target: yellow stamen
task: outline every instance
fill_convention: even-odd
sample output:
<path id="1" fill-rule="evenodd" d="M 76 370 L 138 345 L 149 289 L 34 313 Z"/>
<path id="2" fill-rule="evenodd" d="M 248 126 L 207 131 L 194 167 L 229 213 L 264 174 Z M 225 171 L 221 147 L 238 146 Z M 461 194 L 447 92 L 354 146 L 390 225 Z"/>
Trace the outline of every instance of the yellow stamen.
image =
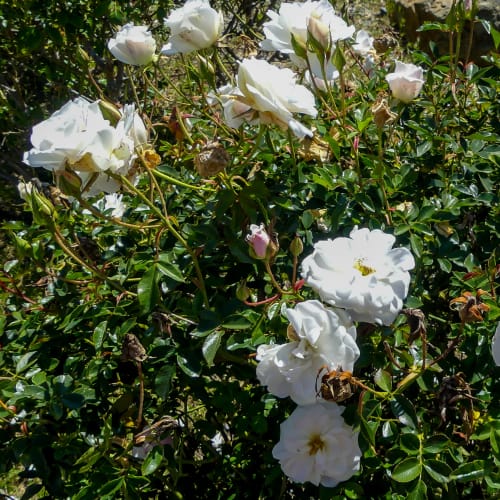
<path id="1" fill-rule="evenodd" d="M 362 260 L 361 258 L 356 260 L 354 264 L 354 268 L 358 270 L 363 276 L 367 276 L 368 275 L 376 272 L 376 270 L 364 264 L 363 263 L 363 258 Z"/>
<path id="2" fill-rule="evenodd" d="M 312 435 L 308 443 L 309 449 L 309 454 L 310 456 L 314 455 L 320 451 L 325 447 L 325 444 L 320 435 Z"/>

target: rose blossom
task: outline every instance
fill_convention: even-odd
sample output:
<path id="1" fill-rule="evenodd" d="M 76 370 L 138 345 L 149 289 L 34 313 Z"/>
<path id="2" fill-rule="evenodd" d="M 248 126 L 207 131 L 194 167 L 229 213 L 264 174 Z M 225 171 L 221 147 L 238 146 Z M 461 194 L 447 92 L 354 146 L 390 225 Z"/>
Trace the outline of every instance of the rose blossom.
<path id="1" fill-rule="evenodd" d="M 317 113 L 314 96 L 305 86 L 297 84 L 295 75 L 289 68 L 277 68 L 266 61 L 251 58 L 242 60 L 239 66 L 236 87 L 226 86 L 219 89 L 219 96 L 223 106 L 225 120 L 230 127 L 237 128 L 245 121 L 252 123 L 275 124 L 284 129 L 289 128 L 297 137 L 312 136 L 312 131 L 293 118 L 293 113 L 302 113 L 315 117 Z"/>
<path id="2" fill-rule="evenodd" d="M 165 26 L 171 29 L 171 34 L 166 45 L 162 48 L 161 53 L 165 55 L 171 55 L 179 53 L 188 53 L 197 50 L 207 48 L 213 45 L 221 35 L 223 27 L 223 14 L 211 8 L 208 0 L 188 0 L 183 7 L 173 10 L 165 21 Z"/>
<path id="3" fill-rule="evenodd" d="M 320 241 L 315 244 L 313 253 L 304 259 L 302 266 L 302 274 L 307 284 L 317 291 L 325 302 L 346 309 L 355 321 L 360 321 L 390 325 L 394 320 L 401 309 L 409 288 L 410 278 L 408 271 L 414 268 L 415 262 L 411 252 L 405 248 L 392 248 L 395 241 L 394 236 L 384 233 L 380 230 L 359 229 L 355 227 L 350 233 L 349 238 L 341 237 L 331 240 Z"/>
<path id="4" fill-rule="evenodd" d="M 262 49 L 268 51 L 279 51 L 289 55 L 293 62 L 301 68 L 305 67 L 305 61 L 295 54 L 292 44 L 292 35 L 297 44 L 307 49 L 308 26 L 319 39 L 318 42 L 322 44 L 325 50 L 330 48 L 337 41 L 349 38 L 353 35 L 355 28 L 346 24 L 344 20 L 337 16 L 328 0 L 313 1 L 309 0 L 305 2 L 285 3 L 280 5 L 279 13 L 270 10 L 266 13 L 271 20 L 264 23 L 264 32 L 266 39 L 260 43 Z"/>
<path id="5" fill-rule="evenodd" d="M 267 386 L 268 391 L 278 397 L 290 397 L 298 404 L 311 404 L 317 401 L 316 382 L 319 370 L 325 365 L 330 369 L 341 368 L 348 371 L 353 371 L 354 363 L 359 356 L 359 349 L 356 343 L 356 330 L 349 316 L 345 311 L 326 308 L 322 303 L 315 299 L 297 304 L 294 308 L 285 309 L 285 313 L 290 322 L 289 333 L 292 341 L 281 345 L 260 345 L 257 351 L 257 377 L 262 385 Z"/>
<path id="6" fill-rule="evenodd" d="M 343 19 L 336 15 L 334 9 L 327 0 L 313 1 L 309 0 L 303 3 L 282 3 L 278 13 L 270 10 L 266 13 L 271 20 L 264 23 L 264 33 L 267 38 L 260 43 L 261 48 L 266 51 L 278 51 L 288 55 L 293 63 L 300 69 L 304 69 L 308 67 L 306 59 L 301 55 L 296 54 L 292 42 L 292 35 L 296 44 L 301 47 L 308 60 L 312 70 L 312 75 L 307 72 L 306 78 L 310 82 L 314 79 L 316 86 L 324 91 L 326 87 L 318 55 L 307 48 L 308 33 L 324 48 L 326 58 L 323 64 L 330 86 L 338 75 L 338 71 L 330 60 L 334 45 L 337 41 L 349 38 L 353 35 L 355 28 L 347 25 Z"/>
<path id="7" fill-rule="evenodd" d="M 135 150 L 147 142 L 147 132 L 143 122 L 135 110 L 134 105 L 127 105 L 118 113 L 119 119 L 114 127 L 103 115 L 99 101 L 89 102 L 81 96 L 67 103 L 46 120 L 34 126 L 32 130 L 31 140 L 33 147 L 30 151 L 24 153 L 23 162 L 33 167 L 41 167 L 53 171 L 58 176 L 69 176 L 67 169 L 78 176 L 86 195 L 92 195 L 102 191 L 110 193 L 119 190 L 119 182 L 108 176 L 108 172 L 128 176 L 137 158 Z"/>
<path id="8" fill-rule="evenodd" d="M 423 69 L 413 64 L 407 64 L 396 60 L 394 72 L 386 75 L 386 79 L 388 83 L 394 98 L 398 99 L 405 103 L 410 102 L 418 96 L 424 83 L 423 76 Z"/>
<path id="9" fill-rule="evenodd" d="M 153 60 L 156 48 L 156 43 L 150 32 L 146 26 L 136 26 L 132 23 L 128 23 L 121 28 L 115 35 L 116 36 L 108 41 L 108 48 L 115 58 L 124 63 L 134 65 L 145 65 L 149 63 Z"/>
<path id="10" fill-rule="evenodd" d="M 321 403 L 297 407 L 288 418 L 280 425 L 280 440 L 273 450 L 273 456 L 278 460 L 284 473 L 292 480 L 299 483 L 310 482 L 316 486 L 320 484 L 327 487 L 334 487 L 339 483 L 348 479 L 359 470 L 361 454 L 358 442 L 358 433 L 345 423 L 341 414 L 343 409 L 334 403 Z"/>
<path id="11" fill-rule="evenodd" d="M 355 52 L 362 55 L 366 55 L 374 51 L 374 47 L 373 44 L 374 38 L 370 36 L 368 32 L 364 30 L 360 30 L 356 35 L 355 43 L 352 47 Z"/>

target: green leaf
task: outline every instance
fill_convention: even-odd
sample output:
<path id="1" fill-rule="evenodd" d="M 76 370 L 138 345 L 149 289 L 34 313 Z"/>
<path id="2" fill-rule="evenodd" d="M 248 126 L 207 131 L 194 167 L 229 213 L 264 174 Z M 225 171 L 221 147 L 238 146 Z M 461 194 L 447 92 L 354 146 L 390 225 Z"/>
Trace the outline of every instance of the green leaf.
<path id="1" fill-rule="evenodd" d="M 401 435 L 400 442 L 401 449 L 410 455 L 414 455 L 420 452 L 420 441 L 417 435 L 413 433 L 406 433 Z"/>
<path id="2" fill-rule="evenodd" d="M 376 432 L 379 426 L 379 422 L 373 421 L 368 421 L 361 417 L 360 420 L 360 429 L 362 434 L 367 440 L 371 446 L 375 447 L 375 438 Z"/>
<path id="3" fill-rule="evenodd" d="M 154 380 L 156 394 L 164 400 L 170 391 L 172 378 L 175 373 L 175 366 L 166 364 L 161 367 L 156 376 Z"/>
<path id="4" fill-rule="evenodd" d="M 375 383 L 383 390 L 389 393 L 392 389 L 392 377 L 387 371 L 380 369 L 375 373 L 374 379 Z"/>
<path id="5" fill-rule="evenodd" d="M 412 403 L 407 399 L 403 396 L 399 395 L 390 401 L 390 405 L 394 415 L 402 424 L 410 427 L 416 429 L 418 426 L 418 421 L 415 409 Z"/>
<path id="6" fill-rule="evenodd" d="M 141 471 L 144 476 L 151 474 L 159 467 L 163 459 L 163 455 L 159 447 L 155 447 L 146 457 L 141 467 Z"/>
<path id="7" fill-rule="evenodd" d="M 424 442 L 423 450 L 425 453 L 436 454 L 441 452 L 446 449 L 449 443 L 449 440 L 447 436 L 443 434 L 439 434 L 432 436 Z"/>
<path id="8" fill-rule="evenodd" d="M 19 360 L 16 365 L 16 374 L 20 374 L 21 373 L 34 363 L 38 357 L 38 352 L 34 351 L 33 352 L 29 352 L 23 355 Z"/>
<path id="9" fill-rule="evenodd" d="M 203 344 L 202 348 L 202 352 L 208 366 L 213 366 L 213 361 L 221 342 L 222 337 L 224 333 L 220 330 L 216 330 L 207 336 Z"/>
<path id="10" fill-rule="evenodd" d="M 106 483 L 98 490 L 99 498 L 103 499 L 104 498 L 117 498 L 113 494 L 122 488 L 125 480 L 123 476 L 110 481 Z"/>
<path id="11" fill-rule="evenodd" d="M 139 282 L 137 291 L 141 315 L 147 314 L 155 307 L 159 300 L 160 294 L 158 286 L 158 279 L 157 266 L 154 264 L 143 276 Z"/>
<path id="12" fill-rule="evenodd" d="M 100 351 L 102 346 L 107 327 L 107 320 L 105 320 L 101 322 L 95 327 L 92 340 L 95 348 L 96 352 Z"/>
<path id="13" fill-rule="evenodd" d="M 159 255 L 157 262 L 158 270 L 163 274 L 178 282 L 184 282 L 185 280 L 183 276 L 181 271 L 177 265 L 171 261 L 171 256 L 167 253 L 163 253 Z"/>
<path id="14" fill-rule="evenodd" d="M 419 459 L 415 457 L 410 457 L 398 463 L 393 470 L 391 476 L 392 479 L 398 482 L 403 483 L 411 482 L 422 474 L 422 467 L 421 463 Z"/>
<path id="15" fill-rule="evenodd" d="M 445 484 L 449 482 L 449 477 L 452 471 L 450 467 L 444 462 L 438 460 L 432 459 L 427 459 L 424 463 L 424 468 L 428 475 L 433 479 L 439 484 Z"/>
<path id="16" fill-rule="evenodd" d="M 176 358 L 178 365 L 184 373 L 190 377 L 194 378 L 199 376 L 201 372 L 201 368 L 200 364 L 197 360 L 193 359 L 189 359 L 180 355 L 177 355 Z"/>
<path id="17" fill-rule="evenodd" d="M 408 497 L 407 495 L 406 500 L 423 500 L 427 499 L 427 486 L 424 481 L 420 480 L 419 480 L 413 490 L 409 492 Z"/>
<path id="18" fill-rule="evenodd" d="M 483 478 L 487 474 L 486 469 L 486 462 L 483 460 L 477 460 L 460 465 L 457 469 L 456 468 L 450 478 L 456 480 L 459 482 L 467 482 Z"/>
<path id="19" fill-rule="evenodd" d="M 240 315 L 234 315 L 225 319 L 221 326 L 224 328 L 232 330 L 244 330 L 252 327 L 254 324 L 244 317 Z"/>

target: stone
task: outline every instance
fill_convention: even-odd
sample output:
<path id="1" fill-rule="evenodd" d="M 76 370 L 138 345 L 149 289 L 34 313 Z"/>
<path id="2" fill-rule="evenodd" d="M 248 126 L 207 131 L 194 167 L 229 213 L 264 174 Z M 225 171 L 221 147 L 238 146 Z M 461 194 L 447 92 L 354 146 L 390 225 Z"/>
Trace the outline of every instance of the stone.
<path id="1" fill-rule="evenodd" d="M 416 31 L 425 21 L 444 23 L 452 7 L 454 0 L 392 0 L 388 3 L 391 22 L 397 26 L 410 42 L 418 42 L 421 49 L 425 51 L 430 51 L 429 42 L 435 42 L 441 56 L 449 53 L 449 37 L 448 33 L 436 30 L 420 32 Z M 477 64 L 481 64 L 481 56 L 488 54 L 494 47 L 492 37 L 487 32 L 481 22 L 475 21 L 473 30 L 472 44 L 469 51 L 469 44 L 471 29 L 471 22 L 466 20 L 460 44 L 460 59 L 465 62 L 473 61 Z M 500 31 L 500 0 L 478 0 L 478 10 L 476 18 L 489 21 L 494 28 Z M 454 39 L 454 48 L 458 40 Z"/>

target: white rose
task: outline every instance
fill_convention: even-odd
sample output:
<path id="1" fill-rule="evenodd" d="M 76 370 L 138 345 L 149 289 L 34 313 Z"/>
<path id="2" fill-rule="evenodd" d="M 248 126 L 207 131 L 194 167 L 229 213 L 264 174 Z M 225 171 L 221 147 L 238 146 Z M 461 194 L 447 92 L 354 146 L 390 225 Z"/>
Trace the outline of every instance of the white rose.
<path id="1" fill-rule="evenodd" d="M 133 105 L 125 106 L 120 118 L 114 127 L 103 116 L 98 101 L 92 103 L 80 97 L 67 103 L 46 120 L 34 126 L 31 137 L 33 148 L 24 154 L 23 161 L 33 167 L 42 167 L 53 171 L 58 175 L 62 175 L 67 167 L 79 176 L 82 183 L 82 192 L 87 196 L 103 191 L 110 193 L 119 189 L 119 183 L 106 174 L 111 173 L 127 176 L 134 164 L 137 157 L 135 151 L 136 147 L 147 142 L 147 133 L 144 125 Z"/>
<path id="2" fill-rule="evenodd" d="M 266 39 L 260 43 L 262 49 L 268 51 L 278 51 L 290 55 L 293 62 L 301 68 L 305 67 L 304 61 L 295 55 L 292 43 L 292 34 L 298 44 L 305 49 L 307 45 L 308 26 L 326 49 L 330 48 L 337 41 L 349 38 L 353 35 L 355 28 L 346 24 L 335 12 L 328 0 L 313 1 L 309 0 L 303 3 L 282 3 L 278 13 L 270 10 L 266 13 L 271 20 L 264 24 L 264 32 Z"/>
<path id="3" fill-rule="evenodd" d="M 410 280 L 409 270 L 413 269 L 415 262 L 411 252 L 405 248 L 391 249 L 395 241 L 395 237 L 378 230 L 359 229 L 355 227 L 351 232 L 349 238 L 342 237 L 331 240 L 320 241 L 315 244 L 313 253 L 304 259 L 302 266 L 302 274 L 307 284 L 317 291 L 325 302 L 346 309 L 354 320 L 389 325 L 393 322 L 403 305 L 403 299 L 407 296 Z"/>
<path id="4" fill-rule="evenodd" d="M 386 75 L 386 79 L 388 83 L 394 98 L 398 99 L 405 103 L 410 102 L 418 96 L 424 83 L 423 76 L 423 69 L 413 64 L 408 64 L 396 61 L 395 72 Z"/>
<path id="5" fill-rule="evenodd" d="M 216 42 L 222 33 L 223 25 L 223 14 L 211 8 L 208 0 L 188 0 L 182 7 L 173 11 L 165 21 L 165 25 L 171 30 L 171 34 L 166 45 L 162 48 L 161 53 L 165 55 L 171 55 L 179 53 L 188 53 L 193 51 L 210 47 Z"/>
<path id="6" fill-rule="evenodd" d="M 280 440 L 273 450 L 273 456 L 278 460 L 284 473 L 292 480 L 299 483 L 310 482 L 317 486 L 334 487 L 339 483 L 348 479 L 359 470 L 361 454 L 358 442 L 358 433 L 345 423 L 341 414 L 343 409 L 334 403 L 322 403 L 305 406 L 299 406 L 292 413 L 280 426 Z"/>
<path id="7" fill-rule="evenodd" d="M 153 60 L 156 48 L 156 43 L 151 33 L 146 26 L 136 26 L 132 23 L 128 23 L 121 28 L 115 35 L 116 36 L 108 41 L 108 48 L 115 58 L 124 63 L 134 65 L 145 65 L 149 63 Z"/>
<path id="8" fill-rule="evenodd" d="M 360 30 L 356 35 L 355 43 L 352 47 L 355 52 L 362 55 L 366 55 L 374 51 L 374 47 L 373 44 L 374 38 L 370 36 L 368 32 L 364 30 Z"/>
<path id="9" fill-rule="evenodd" d="M 302 113 L 315 117 L 317 113 L 314 96 L 305 86 L 296 83 L 296 77 L 290 69 L 273 66 L 266 61 L 253 58 L 243 60 L 240 64 L 237 79 L 237 86 L 233 88 L 227 86 L 220 90 L 226 94 L 221 95 L 225 119 L 229 126 L 237 127 L 244 121 L 251 123 L 275 124 L 283 129 L 290 128 L 297 137 L 312 136 L 312 132 L 292 117 L 294 113 Z"/>
<path id="10" fill-rule="evenodd" d="M 315 299 L 297 304 L 293 309 L 286 309 L 285 313 L 290 322 L 291 332 L 295 340 L 282 345 L 260 345 L 257 351 L 257 377 L 262 385 L 266 386 L 269 392 L 281 398 L 289 396 L 298 404 L 311 404 L 317 402 L 317 377 L 321 368 L 326 365 L 329 370 L 340 368 L 347 371 L 353 371 L 354 363 L 359 356 L 359 349 L 356 343 L 356 330 L 349 316 L 343 311 L 326 308 L 322 303 Z"/>

